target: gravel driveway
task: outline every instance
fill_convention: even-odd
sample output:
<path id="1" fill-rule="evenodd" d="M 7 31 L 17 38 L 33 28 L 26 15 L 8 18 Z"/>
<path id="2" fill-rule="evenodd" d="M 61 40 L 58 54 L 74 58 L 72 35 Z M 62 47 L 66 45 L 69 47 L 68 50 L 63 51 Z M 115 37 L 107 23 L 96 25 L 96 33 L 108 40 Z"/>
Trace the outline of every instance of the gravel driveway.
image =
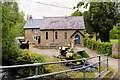
<path id="1" fill-rule="evenodd" d="M 38 54 L 42 55 L 46 57 L 46 59 L 53 59 L 53 55 L 58 55 L 59 54 L 59 50 L 55 49 L 41 49 L 33 48 L 29 48 L 30 50 L 37 53 Z"/>

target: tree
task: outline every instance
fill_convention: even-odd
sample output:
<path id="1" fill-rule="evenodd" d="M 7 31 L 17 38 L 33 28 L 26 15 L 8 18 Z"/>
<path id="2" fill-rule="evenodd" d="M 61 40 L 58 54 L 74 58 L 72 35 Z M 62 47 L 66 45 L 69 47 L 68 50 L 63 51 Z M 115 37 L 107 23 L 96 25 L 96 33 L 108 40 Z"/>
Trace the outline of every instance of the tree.
<path id="1" fill-rule="evenodd" d="M 115 27 L 114 25 L 114 27 L 110 32 L 110 38 L 113 39 L 118 39 L 118 38 L 120 34 L 120 23 L 117 23 Z"/>
<path id="2" fill-rule="evenodd" d="M 15 55 L 17 50 L 17 45 L 16 47 L 15 39 L 16 37 L 21 35 L 22 36 L 24 31 L 23 30 L 22 28 L 25 22 L 24 18 L 22 17 L 25 15 L 21 15 L 23 14 L 17 11 L 19 11 L 18 4 L 15 2 L 2 2 L 2 57 L 3 65 L 6 65 L 3 63 L 8 63 L 6 64 L 10 65 L 9 60 L 11 57 L 12 59 L 12 55 Z"/>
<path id="3" fill-rule="evenodd" d="M 90 2 L 90 7 L 87 14 L 87 20 L 86 20 L 88 24 L 93 30 L 95 33 L 99 33 L 101 41 L 103 42 L 107 42 L 111 41 L 109 39 L 109 33 L 112 28 L 113 30 L 113 26 L 116 25 L 117 19 L 118 21 L 118 16 L 115 2 Z M 82 2 L 80 2 L 76 5 L 78 6 L 73 7 L 79 9 L 79 7 L 83 6 L 85 4 Z M 88 2 L 84 7 L 85 9 L 88 5 Z"/>
<path id="4" fill-rule="evenodd" d="M 82 13 L 79 11 L 77 10 L 70 15 L 72 16 L 82 16 Z"/>
<path id="5" fill-rule="evenodd" d="M 90 27 L 87 21 L 88 19 L 89 21 L 89 17 L 87 17 L 88 15 L 88 11 L 86 11 L 82 14 L 84 18 L 84 20 L 85 28 L 86 32 L 90 34 L 94 32 L 92 28 L 91 29 L 91 25 Z"/>
<path id="6" fill-rule="evenodd" d="M 117 28 L 116 32 L 117 31 L 119 42 L 120 40 L 120 20 L 118 24 L 117 22 L 116 28 Z"/>

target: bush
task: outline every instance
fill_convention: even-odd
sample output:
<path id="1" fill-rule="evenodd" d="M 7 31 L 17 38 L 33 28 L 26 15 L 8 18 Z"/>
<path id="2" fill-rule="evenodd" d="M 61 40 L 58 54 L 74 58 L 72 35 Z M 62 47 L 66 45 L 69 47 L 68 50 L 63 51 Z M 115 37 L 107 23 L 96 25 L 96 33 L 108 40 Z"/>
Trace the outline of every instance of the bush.
<path id="1" fill-rule="evenodd" d="M 90 48 L 90 49 L 99 51 L 99 52 L 104 54 L 108 53 L 110 56 L 112 53 L 112 48 L 113 44 L 108 42 L 102 42 L 96 41 L 92 41 L 86 38 L 84 40 L 84 46 Z"/>
<path id="2" fill-rule="evenodd" d="M 11 62 L 15 64 L 15 65 L 28 64 L 37 63 L 41 63 L 45 62 L 44 56 L 42 56 L 38 54 L 32 52 L 32 51 L 26 49 L 24 50 L 20 49 L 16 52 L 18 53 L 14 56 L 13 57 L 11 60 Z M 37 67 L 26 67 L 22 68 L 18 68 L 17 70 L 12 70 L 21 77 L 23 77 L 34 76 L 35 74 L 35 68 Z M 40 66 L 39 69 L 39 74 L 43 74 L 45 71 L 45 66 Z"/>

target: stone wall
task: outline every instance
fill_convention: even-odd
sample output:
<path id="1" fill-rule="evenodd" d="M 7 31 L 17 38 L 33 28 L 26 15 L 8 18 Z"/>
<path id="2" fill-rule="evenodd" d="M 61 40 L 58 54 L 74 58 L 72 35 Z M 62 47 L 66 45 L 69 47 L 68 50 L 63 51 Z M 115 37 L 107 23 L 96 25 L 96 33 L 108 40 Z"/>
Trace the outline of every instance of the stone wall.
<path id="1" fill-rule="evenodd" d="M 118 55 L 119 53 L 120 55 L 119 51 L 119 47 L 118 43 L 117 43 L 113 45 L 112 50 L 112 55 L 113 57 Z"/>
<path id="2" fill-rule="evenodd" d="M 40 29 L 37 29 L 37 33 L 32 32 L 32 29 L 25 29 L 25 41 L 30 41 L 28 42 L 33 43 L 40 46 L 48 46 L 52 44 L 53 44 L 53 31 L 52 30 L 48 30 L 40 31 Z M 74 37 L 75 38 L 76 35 L 78 34 L 80 37 L 80 45 L 83 45 L 84 44 L 83 40 L 83 36 L 79 33 L 76 33 L 73 37 L 73 38 L 71 38 L 70 36 L 77 30 L 54 30 L 54 43 L 57 45 L 65 45 L 69 46 L 70 45 L 72 40 Z M 40 44 L 38 44 L 38 40 L 34 40 L 34 36 L 40 36 L 41 37 Z M 79 30 L 83 35 L 84 35 L 84 30 Z M 48 32 L 48 38 L 46 41 L 46 32 Z M 57 32 L 57 39 L 55 39 L 55 32 Z M 67 32 L 67 39 L 65 39 L 65 32 Z"/>

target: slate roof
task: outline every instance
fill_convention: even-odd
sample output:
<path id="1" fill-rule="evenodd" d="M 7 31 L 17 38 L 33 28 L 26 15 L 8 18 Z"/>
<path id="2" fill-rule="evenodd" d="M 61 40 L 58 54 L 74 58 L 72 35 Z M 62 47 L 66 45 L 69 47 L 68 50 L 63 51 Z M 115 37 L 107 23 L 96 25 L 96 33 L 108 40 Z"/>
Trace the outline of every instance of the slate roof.
<path id="1" fill-rule="evenodd" d="M 44 18 L 41 25 L 40 30 L 45 30 L 48 29 L 46 30 L 51 29 L 85 29 L 84 23 L 83 16 L 77 16 L 73 17 L 44 17 Z"/>
<path id="2" fill-rule="evenodd" d="M 33 19 L 31 20 L 27 20 L 27 21 L 24 27 L 22 28 L 25 29 L 29 29 L 32 28 L 30 29 L 35 28 L 40 28 L 42 21 L 42 19 Z"/>
<path id="3" fill-rule="evenodd" d="M 36 19 L 28 20 L 23 28 L 23 29 L 32 28 L 40 28 L 40 30 L 44 30 L 59 29 L 85 29 L 84 23 L 83 16 L 78 16 L 70 17 L 64 16 L 66 17 L 45 17 L 42 19 Z"/>

